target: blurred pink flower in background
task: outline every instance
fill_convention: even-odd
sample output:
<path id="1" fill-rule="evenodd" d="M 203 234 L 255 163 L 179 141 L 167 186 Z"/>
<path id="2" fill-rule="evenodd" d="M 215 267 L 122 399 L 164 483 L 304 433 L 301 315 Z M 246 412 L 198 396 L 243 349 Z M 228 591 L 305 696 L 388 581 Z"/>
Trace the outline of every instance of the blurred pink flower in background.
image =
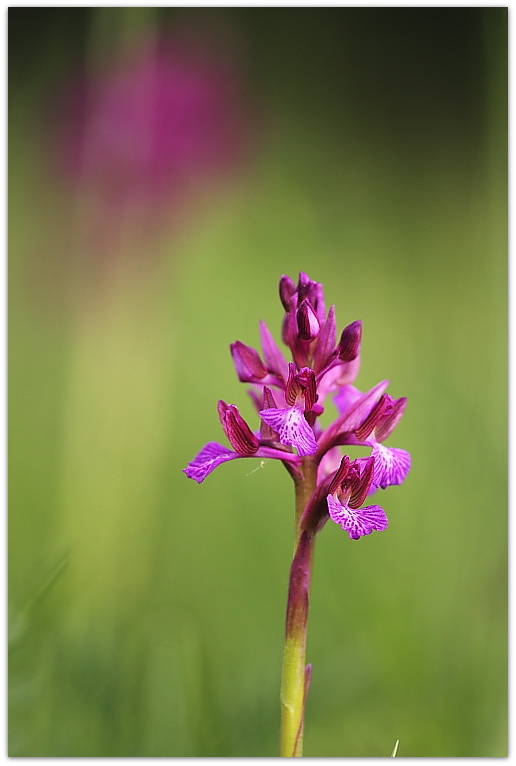
<path id="1" fill-rule="evenodd" d="M 144 33 L 132 46 L 115 49 L 114 53 L 68 85 L 61 103 L 60 128 L 58 132 L 58 161 L 66 182 L 87 199 L 88 239 L 93 236 L 95 249 L 115 246 L 126 221 L 130 221 L 131 236 L 138 232 L 144 234 L 161 222 L 165 212 L 167 226 L 178 226 L 191 204 L 193 193 L 212 189 L 212 181 L 220 182 L 243 164 L 249 143 L 251 122 L 241 62 L 243 48 L 241 38 L 232 30 L 189 27 L 176 27 L 172 32 Z"/>

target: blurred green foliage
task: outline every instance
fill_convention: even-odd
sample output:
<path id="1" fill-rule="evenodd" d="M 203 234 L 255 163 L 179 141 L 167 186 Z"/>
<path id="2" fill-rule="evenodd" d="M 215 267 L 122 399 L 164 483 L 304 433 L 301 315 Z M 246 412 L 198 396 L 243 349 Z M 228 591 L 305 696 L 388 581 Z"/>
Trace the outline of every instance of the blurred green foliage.
<path id="1" fill-rule="evenodd" d="M 180 232 L 171 224 L 122 250 L 106 268 L 78 242 L 74 228 L 77 200 L 56 173 L 50 143 L 56 115 L 45 100 L 84 59 L 101 28 L 146 25 L 145 9 L 10 8 L 9 271 L 9 414 L 10 756 L 276 756 L 284 613 L 293 535 L 293 491 L 282 465 L 241 460 L 221 467 L 200 487 L 180 472 L 207 441 L 223 439 L 216 408 L 218 398 L 235 403 L 255 423 L 245 388 L 236 381 L 227 345 L 237 339 L 258 346 L 258 319 L 265 319 L 278 338 L 282 313 L 277 293 L 278 277 L 303 270 L 325 285 L 328 304 L 336 303 L 339 328 L 358 318 L 365 324 L 359 387 L 364 390 L 389 377 L 393 396 L 408 396 L 410 406 L 391 443 L 412 451 L 413 469 L 404 487 L 387 489 L 380 499 L 390 518 L 390 529 L 355 543 L 329 523 L 317 543 L 308 648 L 313 673 L 305 733 L 305 756 L 387 756 L 399 738 L 399 756 L 507 756 L 507 523 L 506 270 L 507 248 L 507 8 L 278 8 L 156 9 L 151 23 L 168 30 L 184 15 L 232 23 L 245 41 L 247 88 L 260 116 L 248 165 L 232 179 L 208 184 Z"/>

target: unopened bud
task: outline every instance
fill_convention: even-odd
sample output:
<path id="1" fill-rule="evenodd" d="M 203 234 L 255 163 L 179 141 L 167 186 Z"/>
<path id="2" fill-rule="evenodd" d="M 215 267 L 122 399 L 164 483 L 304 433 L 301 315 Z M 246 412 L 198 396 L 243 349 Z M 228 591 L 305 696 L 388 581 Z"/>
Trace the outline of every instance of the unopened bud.
<path id="1" fill-rule="evenodd" d="M 287 275 L 283 275 L 280 280 L 279 287 L 279 293 L 281 301 L 285 311 L 289 311 L 292 306 L 293 301 L 292 298 L 296 291 L 296 286 L 292 279 Z"/>
<path id="2" fill-rule="evenodd" d="M 310 341 L 314 339 L 318 336 L 320 329 L 319 322 L 315 313 L 308 301 L 305 298 L 298 307 L 296 316 L 298 329 L 300 338 L 306 341 Z"/>
<path id="3" fill-rule="evenodd" d="M 244 344 L 239 341 L 237 341 L 230 346 L 238 376 L 241 382 L 255 382 L 262 379 L 268 374 L 268 370 L 263 363 L 257 351 L 253 348 Z"/>
<path id="4" fill-rule="evenodd" d="M 362 325 L 361 321 L 355 321 L 344 329 L 342 333 L 338 348 L 340 359 L 345 362 L 351 362 L 358 356 L 360 349 L 362 330 Z"/>
<path id="5" fill-rule="evenodd" d="M 309 276 L 309 275 L 304 272 L 300 272 L 297 286 L 298 298 L 298 303 L 299 303 L 309 296 L 309 292 L 312 281 Z"/>

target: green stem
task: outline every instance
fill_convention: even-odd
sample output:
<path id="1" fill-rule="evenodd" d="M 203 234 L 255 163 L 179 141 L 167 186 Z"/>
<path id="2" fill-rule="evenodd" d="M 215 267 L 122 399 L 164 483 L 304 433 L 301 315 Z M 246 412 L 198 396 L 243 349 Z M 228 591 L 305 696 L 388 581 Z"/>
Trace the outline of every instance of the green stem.
<path id="1" fill-rule="evenodd" d="M 313 532 L 300 530 L 299 523 L 309 499 L 316 487 L 317 465 L 311 458 L 304 458 L 302 477 L 296 481 L 296 547 L 291 568 L 286 623 L 286 635 L 282 675 L 281 698 L 282 717 L 280 751 L 281 757 L 302 757 L 303 751 L 304 713 L 310 677 L 310 668 L 306 666 L 306 641 L 308 617 L 310 580 L 315 536 Z"/>

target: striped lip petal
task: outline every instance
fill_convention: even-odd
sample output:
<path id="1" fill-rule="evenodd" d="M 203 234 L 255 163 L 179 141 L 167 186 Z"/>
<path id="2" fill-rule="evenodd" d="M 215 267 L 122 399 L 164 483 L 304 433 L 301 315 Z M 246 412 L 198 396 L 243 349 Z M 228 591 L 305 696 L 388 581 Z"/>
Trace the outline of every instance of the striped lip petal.
<path id="1" fill-rule="evenodd" d="M 305 418 L 303 409 L 300 405 L 295 405 L 288 409 L 277 409 L 275 408 L 263 410 L 259 413 L 263 420 L 277 432 L 282 444 L 293 446 L 297 449 L 300 456 L 304 456 L 314 454 L 317 450 L 317 443 L 312 429 L 309 425 Z"/>
<path id="2" fill-rule="evenodd" d="M 388 526 L 388 519 L 383 509 L 379 506 L 375 505 L 360 509 L 352 509 L 339 503 L 333 495 L 328 495 L 327 499 L 329 514 L 333 521 L 341 526 L 344 530 L 348 531 L 350 538 L 356 540 L 363 536 L 371 534 L 374 531 L 384 531 Z"/>
<path id="3" fill-rule="evenodd" d="M 384 489 L 388 486 L 401 484 L 406 479 L 411 467 L 411 454 L 402 449 L 387 447 L 378 443 L 374 443 L 372 455 L 375 459 L 373 484 L 380 488 Z"/>

